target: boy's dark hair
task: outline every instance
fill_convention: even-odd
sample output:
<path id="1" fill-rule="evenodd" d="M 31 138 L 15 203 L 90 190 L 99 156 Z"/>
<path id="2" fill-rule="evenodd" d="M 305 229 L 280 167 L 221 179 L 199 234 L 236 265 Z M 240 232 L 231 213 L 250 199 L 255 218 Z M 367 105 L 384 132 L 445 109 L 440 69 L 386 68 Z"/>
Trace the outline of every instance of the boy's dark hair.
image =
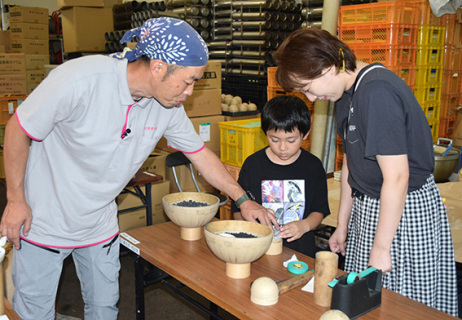
<path id="1" fill-rule="evenodd" d="M 266 134 L 268 130 L 274 129 L 275 131 L 279 130 L 283 130 L 286 132 L 291 132 L 297 128 L 304 137 L 311 129 L 311 121 L 310 112 L 304 101 L 298 97 L 290 95 L 281 95 L 273 98 L 266 103 L 262 109 L 261 118 L 261 127 L 265 134 Z"/>

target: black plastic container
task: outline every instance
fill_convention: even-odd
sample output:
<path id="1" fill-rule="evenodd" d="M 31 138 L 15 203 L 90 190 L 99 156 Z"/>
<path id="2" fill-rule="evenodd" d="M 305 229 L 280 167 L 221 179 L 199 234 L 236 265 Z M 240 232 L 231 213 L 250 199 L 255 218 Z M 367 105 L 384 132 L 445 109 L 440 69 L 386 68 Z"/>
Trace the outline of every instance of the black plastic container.
<path id="1" fill-rule="evenodd" d="M 382 287 L 382 273 L 380 270 L 376 270 L 368 275 L 347 285 L 347 280 L 348 274 L 342 276 L 338 278 L 338 283 L 334 286 L 331 307 L 331 309 L 342 310 L 350 319 L 354 319 L 380 306 L 381 305 Z"/>

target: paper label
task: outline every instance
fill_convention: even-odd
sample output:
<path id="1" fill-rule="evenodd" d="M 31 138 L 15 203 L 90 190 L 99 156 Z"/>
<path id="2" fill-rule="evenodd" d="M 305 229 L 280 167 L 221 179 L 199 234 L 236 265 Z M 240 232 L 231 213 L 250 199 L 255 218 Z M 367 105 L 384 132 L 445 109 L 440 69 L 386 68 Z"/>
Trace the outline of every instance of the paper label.
<path id="1" fill-rule="evenodd" d="M 199 134 L 201 138 L 204 142 L 207 142 L 211 140 L 210 135 L 211 127 L 211 123 L 204 123 L 199 125 Z"/>
<path id="2" fill-rule="evenodd" d="M 120 239 L 120 243 L 125 246 L 125 247 L 133 252 L 138 255 L 140 254 L 140 249 L 138 248 L 134 245 L 125 239 L 121 237 Z"/>

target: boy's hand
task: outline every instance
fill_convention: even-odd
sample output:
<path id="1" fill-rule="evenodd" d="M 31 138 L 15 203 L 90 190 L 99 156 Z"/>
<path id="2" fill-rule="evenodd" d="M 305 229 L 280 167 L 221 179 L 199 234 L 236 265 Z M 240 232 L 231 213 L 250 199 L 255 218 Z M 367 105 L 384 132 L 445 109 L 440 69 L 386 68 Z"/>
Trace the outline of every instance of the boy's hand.
<path id="1" fill-rule="evenodd" d="M 306 230 L 304 221 L 302 220 L 300 221 L 294 221 L 284 225 L 280 227 L 281 232 L 281 236 L 289 242 L 291 242 L 298 239 L 304 234 L 310 230 Z"/>
<path id="2" fill-rule="evenodd" d="M 270 227 L 271 229 L 273 224 L 278 231 L 279 227 L 273 210 L 265 208 L 254 201 L 248 200 L 250 201 L 246 201 L 240 205 L 241 214 L 244 220 L 248 221 L 257 222 Z"/>

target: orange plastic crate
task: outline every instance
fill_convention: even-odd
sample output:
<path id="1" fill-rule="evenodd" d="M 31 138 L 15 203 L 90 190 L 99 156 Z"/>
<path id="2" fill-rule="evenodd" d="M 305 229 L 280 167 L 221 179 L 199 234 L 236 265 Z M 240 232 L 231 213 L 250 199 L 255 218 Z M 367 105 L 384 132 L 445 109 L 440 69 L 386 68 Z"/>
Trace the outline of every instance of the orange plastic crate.
<path id="1" fill-rule="evenodd" d="M 454 40 L 456 23 L 456 15 L 454 14 L 446 14 L 440 17 L 441 23 L 439 24 L 445 27 L 445 37 L 444 43 L 449 45 L 453 45 L 454 44 Z"/>
<path id="2" fill-rule="evenodd" d="M 277 69 L 277 67 L 268 67 L 267 70 L 268 83 L 268 87 L 270 87 L 279 88 L 281 91 L 282 89 L 282 88 L 276 80 L 275 78 L 275 74 Z"/>
<path id="3" fill-rule="evenodd" d="M 428 0 L 404 0 L 407 2 L 411 5 L 414 5 L 415 9 L 417 13 L 417 24 L 420 25 L 440 25 L 441 21 L 441 19 L 440 18 L 435 16 L 432 10 Z"/>
<path id="4" fill-rule="evenodd" d="M 278 87 L 272 87 L 268 86 L 267 89 L 267 96 L 268 100 L 269 100 L 277 96 L 284 95 L 293 95 L 298 97 L 302 99 L 305 103 L 311 112 L 314 108 L 314 105 L 302 92 L 294 90 L 290 92 L 285 92 L 282 88 Z"/>
<path id="5" fill-rule="evenodd" d="M 462 75 L 461 70 L 453 70 L 455 71 L 448 70 L 444 70 L 443 72 L 442 83 L 442 94 L 457 94 L 461 92 L 462 86 L 461 88 L 462 83 L 461 78 L 462 80 Z"/>
<path id="6" fill-rule="evenodd" d="M 444 68 L 450 70 L 455 70 L 462 69 L 462 48 L 460 47 L 455 46 L 451 45 L 445 45 L 444 48 Z"/>
<path id="7" fill-rule="evenodd" d="M 418 24 L 419 12 L 416 8 L 415 4 L 404 1 L 390 1 L 386 2 L 381 2 L 357 5 L 341 6 L 339 12 L 339 27 L 348 24 L 375 23 L 386 22 L 390 23 L 413 24 Z"/>
<path id="8" fill-rule="evenodd" d="M 458 114 L 457 113 L 457 107 L 459 106 L 460 102 L 461 94 L 459 93 L 455 93 L 453 94 L 442 94 L 441 99 L 441 106 L 440 117 L 442 118 L 446 118 L 452 115 Z"/>
<path id="9" fill-rule="evenodd" d="M 389 69 L 398 75 L 408 86 L 413 87 L 415 83 L 415 77 L 416 67 L 414 66 L 388 66 L 388 70 Z"/>
<path id="10" fill-rule="evenodd" d="M 353 43 L 378 43 L 400 45 L 415 45 L 417 36 L 417 26 L 391 23 L 379 23 L 377 24 L 353 25 L 346 25 L 339 27 L 339 39 L 348 44 Z"/>
<path id="11" fill-rule="evenodd" d="M 229 165 L 230 164 L 224 164 L 224 165 L 233 178 L 237 181 L 239 177 L 239 172 L 240 174 L 241 167 Z"/>
<path id="12" fill-rule="evenodd" d="M 455 124 L 457 116 L 456 115 L 452 115 L 452 116 L 445 118 L 440 118 L 439 125 L 439 137 L 444 138 L 451 138 L 455 128 Z"/>
<path id="13" fill-rule="evenodd" d="M 379 62 L 387 66 L 411 65 L 415 64 L 416 51 L 416 47 L 414 46 L 385 45 L 381 44 L 350 44 L 349 46 L 355 54 L 357 60 L 362 61 L 368 63 Z"/>

